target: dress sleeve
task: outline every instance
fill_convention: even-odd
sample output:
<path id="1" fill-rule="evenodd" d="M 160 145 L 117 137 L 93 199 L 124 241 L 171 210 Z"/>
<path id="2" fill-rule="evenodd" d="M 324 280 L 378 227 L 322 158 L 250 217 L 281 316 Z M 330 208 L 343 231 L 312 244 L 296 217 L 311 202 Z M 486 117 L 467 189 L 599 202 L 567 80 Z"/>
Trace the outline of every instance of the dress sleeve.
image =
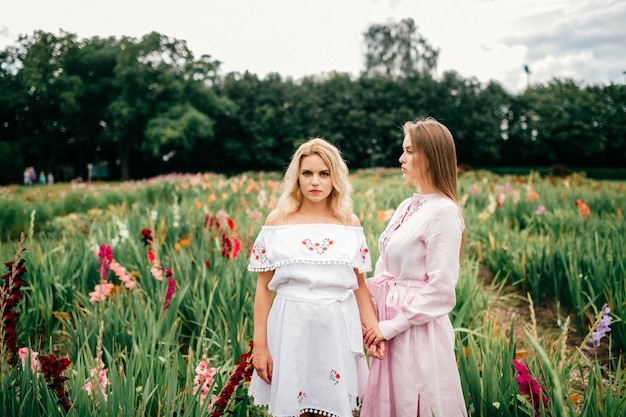
<path id="1" fill-rule="evenodd" d="M 387 340 L 407 329 L 412 325 L 422 325 L 450 313 L 456 304 L 455 289 L 459 274 L 460 268 L 459 254 L 464 226 L 463 220 L 457 208 L 452 205 L 439 210 L 431 220 L 426 238 L 426 274 L 428 278 L 428 282 L 423 288 L 406 298 L 398 313 L 393 319 L 386 321 L 380 321 L 379 326 L 382 334 Z"/>
<path id="2" fill-rule="evenodd" d="M 270 252 L 267 247 L 266 242 L 265 235 L 263 228 L 256 239 L 251 252 L 250 261 L 247 268 L 249 271 L 256 272 L 263 272 L 273 270 L 276 268 L 270 256 Z"/>
<path id="3" fill-rule="evenodd" d="M 357 240 L 358 242 L 359 250 L 353 262 L 353 267 L 357 269 L 361 273 L 368 272 L 372 270 L 372 265 L 370 252 L 367 244 L 365 236 L 362 229 L 360 229 Z"/>

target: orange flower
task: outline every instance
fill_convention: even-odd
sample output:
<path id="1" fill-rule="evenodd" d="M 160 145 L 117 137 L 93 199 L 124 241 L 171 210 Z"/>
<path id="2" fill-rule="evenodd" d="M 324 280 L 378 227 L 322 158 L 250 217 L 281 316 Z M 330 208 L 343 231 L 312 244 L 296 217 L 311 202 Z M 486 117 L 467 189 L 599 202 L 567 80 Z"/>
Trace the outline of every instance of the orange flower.
<path id="1" fill-rule="evenodd" d="M 578 209 L 578 210 L 585 220 L 589 219 L 590 213 L 590 209 L 584 201 L 584 200 L 577 199 L 576 201 L 576 205 Z"/>
<path id="2" fill-rule="evenodd" d="M 190 236 L 187 234 L 186 234 L 182 236 L 179 242 L 182 247 L 188 247 L 190 244 Z"/>
<path id="3" fill-rule="evenodd" d="M 528 351 L 524 349 L 520 349 L 515 351 L 515 359 L 520 360 L 521 360 L 527 357 L 528 355 Z"/>
<path id="4" fill-rule="evenodd" d="M 569 398 L 572 403 L 578 403 L 582 398 L 582 396 L 578 393 L 572 393 Z"/>
<path id="5" fill-rule="evenodd" d="M 215 194 L 210 194 L 207 199 L 208 199 L 208 203 L 212 203 L 216 201 L 216 197 Z"/>
<path id="6" fill-rule="evenodd" d="M 533 201 L 539 199 L 540 196 L 539 195 L 535 190 L 531 188 L 528 192 L 527 195 L 527 197 L 529 201 Z"/>
<path id="7" fill-rule="evenodd" d="M 619 219 L 623 219 L 624 217 L 623 213 L 620 207 L 619 209 L 618 207 L 617 212 L 617 216 Z"/>
<path id="8" fill-rule="evenodd" d="M 196 200 L 195 199 L 194 203 L 197 209 L 198 207 L 198 209 L 202 208 L 202 203 L 200 201 Z"/>

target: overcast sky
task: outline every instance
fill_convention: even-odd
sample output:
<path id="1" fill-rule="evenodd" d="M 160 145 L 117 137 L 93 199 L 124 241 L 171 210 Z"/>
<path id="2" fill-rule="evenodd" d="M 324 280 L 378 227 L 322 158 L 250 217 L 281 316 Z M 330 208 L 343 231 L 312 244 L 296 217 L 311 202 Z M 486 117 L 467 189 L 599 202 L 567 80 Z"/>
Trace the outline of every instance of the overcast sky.
<path id="1" fill-rule="evenodd" d="M 138 38 L 153 31 L 185 41 L 196 57 L 206 54 L 222 62 L 222 73 L 248 70 L 263 77 L 270 71 L 297 78 L 336 70 L 357 75 L 364 69 L 364 51 L 363 34 L 369 26 L 411 17 L 429 43 L 440 50 L 438 73 L 454 69 L 464 78 L 475 77 L 482 82 L 496 80 L 511 92 L 520 92 L 528 81 L 523 65 L 530 67 L 530 83 L 544 83 L 553 78 L 571 78 L 584 84 L 624 83 L 626 79 L 626 0 L 219 0 L 105 0 L 96 2 L 89 0 L 4 0 L 0 17 L 0 50 L 16 43 L 18 35 L 32 35 L 36 29 L 59 34 L 60 30 L 75 34 L 81 39 L 94 37 L 127 36 Z"/>

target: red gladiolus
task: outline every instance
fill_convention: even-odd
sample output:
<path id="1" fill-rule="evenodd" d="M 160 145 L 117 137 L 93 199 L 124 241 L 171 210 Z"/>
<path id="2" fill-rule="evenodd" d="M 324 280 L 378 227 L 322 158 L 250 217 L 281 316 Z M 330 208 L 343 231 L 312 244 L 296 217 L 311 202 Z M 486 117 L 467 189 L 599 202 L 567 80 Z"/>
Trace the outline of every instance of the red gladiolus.
<path id="1" fill-rule="evenodd" d="M 515 379 L 519 384 L 519 393 L 529 397 L 535 409 L 535 416 L 540 417 L 540 407 L 542 402 L 544 407 L 546 407 L 550 399 L 545 395 L 545 391 L 539 383 L 539 379 L 533 377 L 527 367 L 517 360 L 513 360 L 515 370 L 517 371 L 518 375 Z"/>
<path id="2" fill-rule="evenodd" d="M 14 261 L 5 264 L 10 271 L 1 277 L 4 283 L 0 288 L 0 338 L 10 353 L 8 360 L 8 364 L 15 365 L 17 362 L 19 348 L 17 342 L 17 334 L 16 329 L 20 313 L 14 310 L 22 297 L 20 290 L 24 283 L 23 276 L 27 270 L 23 266 L 25 260 L 18 258 L 21 253 L 21 248 L 22 238 L 18 247 L 18 253 Z"/>
<path id="3" fill-rule="evenodd" d="M 237 365 L 235 369 L 231 374 L 226 384 L 223 388 L 214 404 L 219 410 L 212 411 L 209 417 L 219 417 L 224 415 L 227 406 L 232 397 L 233 393 L 239 388 L 242 382 L 250 380 L 253 371 L 252 362 L 253 341 L 249 341 L 249 349 L 247 353 L 242 354 L 236 364 Z"/>
<path id="4" fill-rule="evenodd" d="M 69 378 L 62 375 L 62 373 L 66 370 L 70 363 L 69 359 L 66 358 L 58 359 L 53 355 L 47 356 L 40 356 L 39 361 L 41 365 L 41 371 L 44 376 L 49 388 L 55 391 L 58 398 L 58 402 L 67 412 L 71 407 L 71 402 L 69 394 L 65 387 L 65 381 Z"/>
<path id="5" fill-rule="evenodd" d="M 170 303 L 171 299 L 175 292 L 175 285 L 176 285 L 174 280 L 172 277 L 173 274 L 171 269 L 167 269 L 165 272 L 165 276 L 167 277 L 168 281 L 168 288 L 163 305 L 163 310 L 167 310 L 170 306 Z"/>
<path id="6" fill-rule="evenodd" d="M 150 229 L 145 228 L 141 230 L 142 236 L 142 240 L 145 246 L 151 245 L 153 241 L 152 233 Z"/>

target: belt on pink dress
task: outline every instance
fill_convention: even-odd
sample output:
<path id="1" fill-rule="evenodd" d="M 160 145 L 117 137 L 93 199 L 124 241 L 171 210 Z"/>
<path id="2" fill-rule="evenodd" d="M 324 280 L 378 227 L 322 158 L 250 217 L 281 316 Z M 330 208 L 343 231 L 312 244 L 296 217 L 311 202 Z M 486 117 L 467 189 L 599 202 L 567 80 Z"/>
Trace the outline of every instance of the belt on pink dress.
<path id="1" fill-rule="evenodd" d="M 402 286 L 408 289 L 419 289 L 424 285 L 424 281 L 414 280 L 398 280 L 390 274 L 384 273 L 374 278 L 372 283 L 376 286 L 382 287 L 382 291 L 378 291 L 377 302 L 379 306 L 384 306 L 385 308 L 379 310 L 379 320 L 385 320 L 390 319 L 389 314 L 389 309 L 398 309 L 400 305 L 400 296 L 398 286 Z"/>

